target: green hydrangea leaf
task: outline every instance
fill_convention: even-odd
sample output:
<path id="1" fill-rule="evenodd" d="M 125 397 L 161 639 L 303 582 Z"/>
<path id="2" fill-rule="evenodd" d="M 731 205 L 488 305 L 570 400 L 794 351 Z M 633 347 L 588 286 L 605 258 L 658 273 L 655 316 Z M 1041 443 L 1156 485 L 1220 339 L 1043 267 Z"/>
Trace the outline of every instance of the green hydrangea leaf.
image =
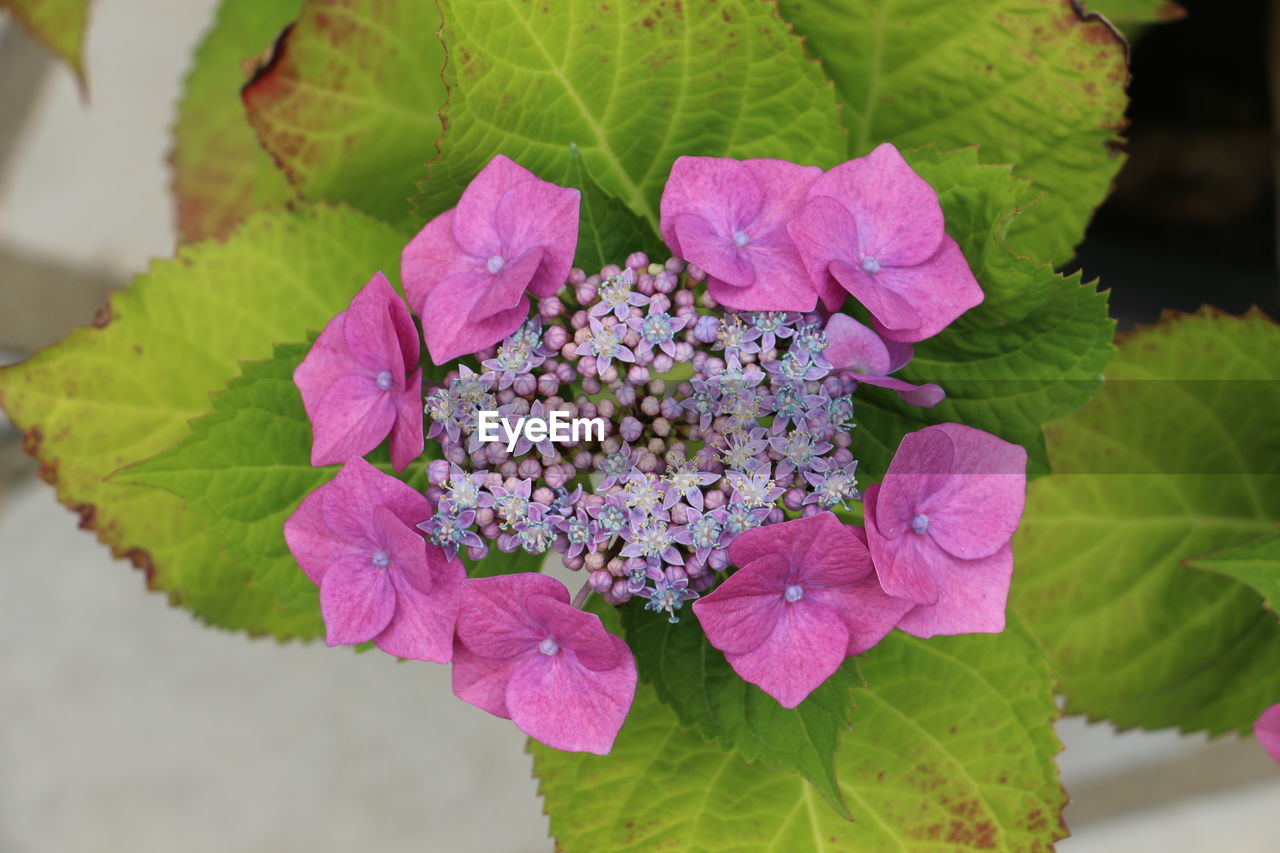
<path id="1" fill-rule="evenodd" d="M 0 9 L 6 9 L 27 29 L 30 34 L 71 67 L 83 89 L 86 85 L 84 62 L 84 39 L 87 28 L 90 0 L 0 0 Z"/>
<path id="2" fill-rule="evenodd" d="M 309 635 L 315 627 L 313 614 L 287 612 L 275 592 L 250 584 L 253 569 L 237 560 L 197 513 L 165 490 L 107 480 L 115 471 L 173 447 L 190 433 L 189 422 L 211 409 L 209 395 L 240 373 L 240 360 L 269 357 L 273 341 L 296 340 L 323 326 L 379 268 L 395 277 L 403 235 L 353 210 L 312 207 L 289 213 L 269 211 L 249 219 L 224 242 L 207 242 L 182 248 L 174 260 L 158 262 L 112 299 L 97 328 L 78 329 L 62 342 L 0 372 L 0 404 L 26 436 L 27 445 L 66 505 L 77 509 L 106 545 L 146 570 L 149 583 L 211 625 L 279 636 Z"/>
<path id="3" fill-rule="evenodd" d="M 1045 851 L 1066 834 L 1059 817 L 1065 800 L 1052 759 L 1060 748 L 1051 725 L 1057 714 L 1043 651 L 1015 619 L 1003 634 L 918 639 L 896 632 L 856 660 L 868 686 L 855 688 L 854 731 L 844 735 L 839 760 L 840 787 L 855 819 L 852 823 L 824 806 L 816 790 L 797 774 L 771 771 L 682 728 L 679 718 L 658 701 L 653 688 L 641 683 L 629 718 L 608 757 L 562 753 L 532 742 L 530 748 L 558 848 L 570 853 L 601 850 L 620 851 L 685 850 L 706 853 L 791 850 L 836 851 L 970 850 Z"/>
<path id="4" fill-rule="evenodd" d="M 1048 650 L 1069 711 L 1112 720 L 1119 726 L 1176 727 L 1186 731 L 1247 731 L 1262 709 L 1280 697 L 1280 627 L 1255 590 L 1231 577 L 1188 569 L 1183 560 L 1245 543 L 1272 532 L 1280 508 L 1280 327 L 1256 310 L 1238 318 L 1206 309 L 1194 315 L 1168 314 L 1158 325 L 1123 335 L 1101 391 L 1082 411 L 1047 427 L 1054 475 L 1032 484 L 1014 550 L 1018 557 L 1012 597 Z"/>
<path id="5" fill-rule="evenodd" d="M 1170 0 L 1088 0 L 1080 4 L 1088 11 L 1102 14 L 1111 22 L 1118 25 L 1159 23 L 1180 20 L 1186 16 L 1186 10 L 1177 3 Z"/>
<path id="6" fill-rule="evenodd" d="M 1100 376 L 1110 356 L 1113 322 L 1108 318 L 1106 296 L 1077 275 L 1058 276 L 1048 264 L 1015 255 L 1005 243 L 1008 229 L 1024 211 L 1030 197 L 1026 181 L 1014 177 L 1007 166 L 982 165 L 974 148 L 948 152 L 925 148 L 904 152 L 910 163 L 939 193 L 950 235 L 957 240 L 984 292 L 984 303 L 963 315 L 940 335 L 915 345 L 915 359 L 896 375 L 916 383 L 937 382 L 947 393 L 946 400 L 929 410 L 903 404 L 895 393 L 868 386 L 859 387 L 855 399 L 854 447 L 862 480 L 879 479 L 903 435 L 933 423 L 957 422 L 983 429 L 1028 448 L 1033 473 L 1048 472 L 1041 424 L 1079 409 L 1100 384 Z"/>
<path id="7" fill-rule="evenodd" d="M 1014 163 L 1016 174 L 1030 179 L 1049 196 L 1028 211 L 1009 238 L 1015 250 L 1062 265 L 1070 260 L 1096 207 L 1102 202 L 1121 163 L 1119 131 L 1125 126 L 1127 61 L 1125 41 L 1103 20 L 1083 15 L 1059 0 L 998 0 L 988 3 L 897 4 L 884 0 L 850 4 L 841 0 L 779 0 L 783 16 L 794 25 L 836 85 L 844 105 L 842 116 L 849 130 L 848 156 L 863 156 L 883 140 L 905 147 L 935 143 L 943 149 L 978 144 L 984 163 Z"/>
<path id="8" fill-rule="evenodd" d="M 666 257 L 662 242 L 648 222 L 617 199 L 603 191 L 587 170 L 577 145 L 570 145 L 570 163 L 566 185 L 578 188 L 581 194 L 580 207 L 580 220 L 575 266 L 591 274 L 608 264 L 622 265 L 632 251 L 645 251 L 652 260 L 659 261 Z"/>
<path id="9" fill-rule="evenodd" d="M 393 224 L 410 226 L 408 198 L 414 193 L 413 181 L 433 156 L 441 128 L 438 112 L 446 97 L 441 71 L 445 59 L 439 37 L 440 15 L 434 2 L 387 3 L 380 0 L 305 0 L 296 24 L 278 40 L 272 55 L 244 89 L 243 97 L 249 120 L 261 140 L 307 199 L 344 202 Z"/>
<path id="10" fill-rule="evenodd" d="M 705 740 L 718 742 L 725 751 L 737 750 L 744 760 L 770 767 L 779 765 L 800 772 L 839 813 L 849 818 L 849 809 L 841 794 L 835 759 L 841 735 L 851 729 L 854 710 L 851 689 L 861 681 L 851 660 L 794 709 L 787 709 L 759 688 L 742 680 L 730 667 L 723 653 L 711 646 L 695 617 L 689 614 L 673 625 L 659 614 L 644 610 L 637 602 L 621 609 L 625 638 L 635 654 L 640 679 L 653 685 L 658 697 L 674 711 L 682 727 L 694 730 Z"/>
<path id="11" fill-rule="evenodd" d="M 1253 542 L 1185 561 L 1191 567 L 1216 572 L 1233 578 L 1250 586 L 1262 596 L 1266 607 L 1280 615 L 1280 534 L 1272 533 Z"/>
<path id="12" fill-rule="evenodd" d="M 265 3 L 258 0 L 225 0 L 219 5 L 216 20 L 196 51 L 179 107 L 174 133 L 173 184 L 179 236 L 183 243 L 224 236 L 239 222 L 255 211 L 281 206 L 298 195 L 260 145 L 246 118 L 239 93 L 248 76 L 248 64 L 263 54 L 282 30 L 297 16 L 302 0 Z"/>
<path id="13" fill-rule="evenodd" d="M 444 38 L 449 58 L 444 72 L 450 98 L 443 111 L 446 133 L 416 202 L 420 222 L 454 205 L 467 182 L 496 154 L 504 153 L 547 180 L 564 182 L 568 165 L 562 152 L 576 143 L 587 169 L 607 194 L 617 197 L 657 228 L 659 199 L 673 160 L 681 155 L 785 158 L 826 167 L 838 162 L 845 147 L 833 88 L 771 4 L 750 0 L 688 0 L 682 3 L 597 3 L 575 0 L 544 4 L 506 0 L 444 0 Z"/>

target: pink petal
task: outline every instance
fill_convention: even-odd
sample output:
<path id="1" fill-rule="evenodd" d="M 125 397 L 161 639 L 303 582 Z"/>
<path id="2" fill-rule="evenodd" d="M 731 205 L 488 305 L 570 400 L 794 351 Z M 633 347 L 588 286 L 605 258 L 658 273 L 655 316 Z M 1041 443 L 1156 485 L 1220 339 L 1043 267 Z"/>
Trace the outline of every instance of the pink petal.
<path id="1" fill-rule="evenodd" d="M 521 182 L 539 181 L 536 175 L 520 166 L 504 155 L 497 155 L 477 174 L 461 195 L 453 224 L 454 238 L 467 254 L 483 259 L 499 252 L 503 243 L 495 219 L 503 195 L 513 186 Z"/>
<path id="2" fill-rule="evenodd" d="M 927 428 L 904 436 L 891 461 L 878 493 L 874 519 L 877 527 L 884 537 L 895 540 L 911 531 L 910 524 L 915 517 L 922 512 L 925 502 L 949 485 L 956 450 L 949 433 L 933 428 Z"/>
<path id="3" fill-rule="evenodd" d="M 890 367 L 887 373 L 894 373 L 911 361 L 914 355 L 914 351 L 911 344 L 888 339 L 883 339 L 890 358 Z"/>
<path id="4" fill-rule="evenodd" d="M 397 593 L 395 612 L 388 626 L 374 639 L 381 651 L 403 658 L 445 663 L 452 659 L 460 589 L 465 577 L 465 570 L 460 561 L 447 559 L 438 546 L 426 545 L 429 553 L 435 552 L 435 556 L 429 559 L 431 575 L 431 593 L 422 593 L 418 581 L 409 582 L 402 572 L 392 572 L 391 577 Z"/>
<path id="5" fill-rule="evenodd" d="M 877 576 L 870 572 L 851 584 L 837 587 L 814 587 L 806 585 L 805 597 L 830 607 L 841 617 L 848 632 L 848 645 L 846 651 L 847 656 L 859 654 L 875 646 L 896 626 L 905 614 L 919 607 L 913 602 L 891 596 L 883 590 Z"/>
<path id="6" fill-rule="evenodd" d="M 403 523 L 395 513 L 385 506 L 374 506 L 373 511 L 373 523 L 383 550 L 387 552 L 393 574 L 399 575 L 423 594 L 429 594 L 432 590 L 432 569 L 428 562 L 427 543 L 415 529 Z"/>
<path id="7" fill-rule="evenodd" d="M 856 224 L 847 210 L 836 200 L 823 197 L 813 197 L 808 200 L 788 225 L 788 230 L 810 278 L 811 283 L 829 311 L 838 311 L 848 294 L 830 272 L 830 263 L 840 259 L 855 264 L 861 262 L 857 246 Z"/>
<path id="8" fill-rule="evenodd" d="M 702 219 L 709 233 L 728 239 L 741 226 L 754 220 L 763 206 L 763 192 L 749 168 L 740 161 L 727 158 L 681 156 L 673 163 L 660 204 L 660 229 L 663 240 L 676 256 L 688 258 L 701 266 L 701 262 L 689 256 L 690 252 L 698 252 L 698 247 L 684 245 L 676 230 L 676 216 L 689 215 Z"/>
<path id="9" fill-rule="evenodd" d="M 527 304 L 525 292 L 530 282 L 539 270 L 544 254 L 541 248 L 533 246 L 508 262 L 498 274 L 494 275 L 475 293 L 467 295 L 474 300 L 468 311 L 468 318 L 474 322 L 506 312 L 523 301 Z"/>
<path id="10" fill-rule="evenodd" d="M 705 219 L 695 214 L 679 214 L 673 217 L 673 227 L 686 258 L 704 269 L 724 285 L 745 289 L 755 283 L 755 271 L 745 253 L 734 245 L 730 235 L 719 232 Z"/>
<path id="11" fill-rule="evenodd" d="M 391 314 L 397 305 L 407 315 L 402 302 L 382 273 L 376 273 L 351 301 L 343 326 L 344 342 L 358 364 L 375 377 L 382 371 L 389 371 L 397 385 L 403 382 L 406 366 L 396 323 Z"/>
<path id="12" fill-rule="evenodd" d="M 830 265 L 831 273 L 844 290 L 852 295 L 886 328 L 892 330 L 915 330 L 920 328 L 924 323 L 917 310 L 919 304 L 890 286 L 889 268 L 881 268 L 879 272 L 873 275 L 854 265 L 841 260 L 834 260 Z"/>
<path id="13" fill-rule="evenodd" d="M 316 414 L 312 418 L 313 440 L 311 455 L 311 465 L 319 466 L 344 462 L 354 456 L 362 456 L 377 447 L 390 431 L 396 416 L 395 401 L 389 392 L 381 391 L 371 376 L 347 375 L 339 378 L 330 385 L 319 401 Z"/>
<path id="14" fill-rule="evenodd" d="M 908 529 L 896 537 L 886 538 L 876 524 L 879 486 L 874 485 L 868 488 L 864 496 L 865 517 L 868 546 L 877 576 L 883 588 L 889 595 L 922 604 L 931 604 L 937 601 L 939 594 L 935 581 L 935 573 L 948 562 L 947 556 L 939 550 L 926 537 L 915 534 Z"/>
<path id="15" fill-rule="evenodd" d="M 395 590 L 388 571 L 372 564 L 371 554 L 342 560 L 331 565 L 325 573 L 320 584 L 320 605 L 326 628 L 326 643 L 330 646 L 365 642 L 374 638 L 389 624 L 396 607 Z"/>
<path id="16" fill-rule="evenodd" d="M 542 250 L 541 263 L 527 283 L 529 291 L 538 297 L 552 296 L 563 287 L 568 277 L 577 245 L 579 219 L 580 193 L 575 189 L 564 188 L 542 180 L 515 183 L 503 195 L 496 209 L 496 228 L 506 252 L 511 256 L 519 256 L 530 249 L 536 248 Z"/>
<path id="17" fill-rule="evenodd" d="M 882 332 L 885 336 L 904 342 L 919 341 L 936 335 L 967 310 L 981 303 L 984 295 L 958 246 L 952 238 L 945 235 L 935 254 L 923 263 L 909 267 L 883 266 L 875 276 L 881 288 L 894 293 L 913 305 L 919 317 L 918 325 L 909 326 L 878 314 L 868 305 L 869 309 L 886 328 Z"/>
<path id="18" fill-rule="evenodd" d="M 416 369 L 407 379 L 404 391 L 395 397 L 396 417 L 391 436 L 391 460 L 395 470 L 402 471 L 423 453 L 424 447 L 423 399 L 422 390 L 422 369 Z"/>
<path id="19" fill-rule="evenodd" d="M 619 664 L 610 670 L 598 671 L 587 668 L 570 653 L 563 649 L 554 655 L 535 654 L 524 658 L 513 668 L 507 687 L 506 700 L 514 724 L 526 734 L 556 749 L 608 754 L 629 710 L 634 696 L 637 677 L 633 657 L 622 639 L 609 635 Z"/>
<path id="20" fill-rule="evenodd" d="M 1256 736 L 1270 755 L 1280 764 L 1280 702 L 1265 710 L 1256 721 L 1254 729 Z"/>
<path id="21" fill-rule="evenodd" d="M 325 571 L 334 558 L 336 549 L 341 543 L 334 540 L 331 530 L 325 522 L 321 508 L 324 498 L 322 487 L 307 496 L 284 523 L 284 535 L 290 551 L 304 573 L 314 584 L 319 585 Z"/>
<path id="22" fill-rule="evenodd" d="M 788 551 L 792 567 L 791 582 L 802 584 L 807 588 L 811 585 L 836 587 L 850 585 L 871 574 L 873 570 L 870 555 L 864 543 L 855 535 L 853 526 L 843 524 L 832 512 L 821 512 L 809 517 L 770 526 L 771 531 L 787 525 L 792 544 Z"/>
<path id="23" fill-rule="evenodd" d="M 769 635 L 760 645 L 744 653 L 726 653 L 726 658 L 735 671 L 745 680 L 756 685 L 776 699 L 784 707 L 792 709 L 834 673 L 846 656 L 849 640 L 844 622 L 834 610 L 819 602 L 802 599 L 794 603 L 784 603 Z"/>
<path id="24" fill-rule="evenodd" d="M 748 287 L 734 287 L 714 277 L 708 277 L 708 291 L 720 304 L 740 310 L 765 311 L 811 311 L 817 303 L 817 293 L 786 230 L 779 228 L 752 239 L 752 243 L 740 252 L 753 269 L 753 285 Z"/>
<path id="25" fill-rule="evenodd" d="M 711 644 L 726 653 L 745 653 L 757 647 L 769 637 L 786 604 L 783 596 L 788 581 L 789 565 L 785 557 L 777 554 L 767 554 L 742 567 L 708 594 L 696 600 L 692 607 Z"/>
<path id="26" fill-rule="evenodd" d="M 761 207 L 753 220 L 753 245 L 762 241 L 764 235 L 781 232 L 785 237 L 785 229 L 806 201 L 809 189 L 823 173 L 819 167 L 798 165 L 789 161 L 765 158 L 744 160 L 743 164 L 759 186 L 763 194 Z"/>
<path id="27" fill-rule="evenodd" d="M 525 601 L 530 616 L 546 628 L 547 634 L 563 648 L 570 649 L 582 664 L 592 670 L 608 670 L 618 665 L 619 659 L 612 635 L 604 628 L 600 619 L 596 614 L 584 612 L 557 598 L 552 598 L 542 595 L 532 595 Z"/>
<path id="28" fill-rule="evenodd" d="M 510 309 L 479 319 L 472 319 L 470 309 L 493 278 L 483 271 L 453 275 L 440 282 L 423 303 L 420 313 L 429 354 L 434 364 L 441 365 L 461 356 L 471 354 L 499 341 L 512 333 L 527 319 L 529 308 L 528 298 L 521 295 Z"/>
<path id="29" fill-rule="evenodd" d="M 946 395 L 944 390 L 938 385 L 931 383 L 917 385 L 887 376 L 869 375 L 858 373 L 847 374 L 862 383 L 885 388 L 895 391 L 903 401 L 909 404 L 923 408 L 930 408 L 937 405 Z"/>
<path id="30" fill-rule="evenodd" d="M 825 196 L 836 199 L 848 209 L 857 223 L 857 237 L 862 254 L 875 257 L 883 265 L 907 266 L 920 263 L 934 253 L 944 232 L 944 217 L 936 193 L 930 185 L 915 173 L 892 144 L 883 143 L 865 157 L 852 160 L 833 168 L 816 181 L 809 191 L 810 198 Z"/>
<path id="31" fill-rule="evenodd" d="M 489 658 L 509 658 L 537 651 L 538 646 L 547 636 L 545 627 L 528 613 L 526 603 L 530 596 L 546 596 L 566 604 L 571 600 L 562 583 L 548 576 L 535 573 L 516 574 L 468 580 L 463 584 L 459 615 L 458 636 L 473 653 Z"/>
<path id="32" fill-rule="evenodd" d="M 461 640 L 455 640 L 452 657 L 452 689 L 457 697 L 496 716 L 509 719 L 511 715 L 506 703 L 506 688 L 518 658 L 502 658 L 498 659 L 481 657 L 470 651 Z"/>
<path id="33" fill-rule="evenodd" d="M 448 210 L 434 218 L 415 235 L 402 252 L 401 275 L 409 305 L 421 316 L 426 299 L 444 279 L 462 273 L 475 273 L 483 270 L 487 255 L 478 257 L 466 254 L 453 236 L 455 210 Z M 406 363 L 416 363 L 415 359 Z"/>
<path id="34" fill-rule="evenodd" d="M 836 313 L 830 317 L 825 328 L 829 344 L 823 354 L 831 363 L 836 370 L 850 370 L 862 374 L 885 376 L 891 372 L 890 354 L 885 342 L 871 329 L 846 314 Z"/>
<path id="35" fill-rule="evenodd" d="M 1007 543 L 993 555 L 974 560 L 951 559 L 937 562 L 932 570 L 938 593 L 937 602 L 930 605 L 922 604 L 909 611 L 898 623 L 899 629 L 920 637 L 969 633 L 997 633 L 1003 630 L 1005 623 L 1005 609 L 1013 565 L 1011 545 Z"/>

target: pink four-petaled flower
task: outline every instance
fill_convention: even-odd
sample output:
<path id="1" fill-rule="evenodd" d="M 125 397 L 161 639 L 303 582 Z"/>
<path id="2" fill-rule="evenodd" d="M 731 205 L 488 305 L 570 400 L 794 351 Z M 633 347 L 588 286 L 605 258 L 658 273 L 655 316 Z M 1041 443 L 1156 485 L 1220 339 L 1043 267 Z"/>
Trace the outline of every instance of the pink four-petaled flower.
<path id="1" fill-rule="evenodd" d="M 354 297 L 349 306 L 331 319 L 293 375 L 313 430 L 311 461 L 314 466 L 342 463 L 373 450 L 390 432 L 392 461 L 398 471 L 405 469 L 424 449 L 419 339 L 408 310 L 382 273 L 377 273 Z"/>
<path id="2" fill-rule="evenodd" d="M 1004 628 L 1006 602 L 1012 570 L 1011 538 L 1021 516 L 1025 500 L 1027 452 L 1020 446 L 971 427 L 948 423 L 928 427 L 904 437 L 880 485 L 868 487 L 863 502 L 868 545 L 880 581 L 887 593 L 917 603 L 897 627 L 921 637 L 943 634 L 998 632 Z"/>
<path id="3" fill-rule="evenodd" d="M 453 690 L 458 697 L 500 717 L 511 719 L 520 730 L 547 745 L 562 750 L 608 754 L 633 700 L 637 676 L 634 660 L 626 642 L 606 631 L 598 617 L 571 606 L 567 589 L 558 581 L 543 574 L 523 573 L 467 581 L 463 587 L 454 655 Z"/>
<path id="4" fill-rule="evenodd" d="M 773 159 L 736 160 L 727 158 L 680 156 L 673 165 L 661 201 L 660 231 L 665 242 L 675 255 L 689 260 L 708 273 L 708 293 L 721 304 L 740 310 L 808 311 L 814 307 L 818 298 L 787 230 L 788 222 L 797 214 L 810 184 L 821 175 L 821 169 Z"/>
<path id="5" fill-rule="evenodd" d="M 474 353 L 507 337 L 528 318 L 530 293 L 536 297 L 551 297 L 565 284 L 576 251 L 580 192 L 543 181 L 505 156 L 497 155 L 468 185 L 454 209 L 444 212 L 427 224 L 405 247 L 402 257 L 402 275 L 408 299 L 422 321 L 426 345 L 433 361 L 437 366 L 463 355 Z"/>
<path id="6" fill-rule="evenodd" d="M 850 293 L 870 311 L 885 337 L 900 341 L 919 341 L 937 334 L 960 314 L 983 301 L 982 292 L 956 242 L 945 233 L 943 213 L 934 189 L 912 170 L 893 145 L 885 142 L 867 156 L 838 165 L 810 185 L 805 203 L 788 228 L 814 284 L 828 309 L 836 311 Z"/>
<path id="7" fill-rule="evenodd" d="M 320 601 L 328 646 L 373 641 L 381 650 L 400 657 L 447 663 L 451 658 L 459 589 L 465 576 L 463 565 L 423 539 L 414 526 L 431 515 L 431 504 L 422 494 L 400 480 L 383 473 L 359 457 L 352 458 L 332 481 L 309 494 L 285 523 L 285 537 L 293 556 L 309 579 L 320 588 Z"/>
<path id="8" fill-rule="evenodd" d="M 729 663 L 743 679 L 760 687 L 787 708 L 794 707 L 833 674 L 846 657 L 865 651 L 878 643 L 913 605 L 887 595 L 876 578 L 865 544 L 854 527 L 842 524 L 833 513 L 826 513 L 743 532 L 729 544 L 729 558 L 739 569 L 712 592 L 694 603 L 693 609 L 711 644 L 724 652 Z"/>

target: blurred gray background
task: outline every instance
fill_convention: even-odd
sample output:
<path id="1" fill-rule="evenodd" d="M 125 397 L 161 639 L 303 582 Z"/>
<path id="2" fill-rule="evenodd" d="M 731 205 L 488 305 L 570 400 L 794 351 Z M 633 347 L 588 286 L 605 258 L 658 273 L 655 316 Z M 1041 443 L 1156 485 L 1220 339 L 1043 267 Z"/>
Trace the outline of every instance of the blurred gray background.
<path id="1" fill-rule="evenodd" d="M 168 853 L 172 851 L 549 851 L 553 848 L 518 731 L 452 697 L 447 668 L 316 646 L 281 645 L 205 629 L 145 588 L 141 574 L 110 557 L 36 479 L 17 435 L 0 414 L 0 853 Z M 192 48 L 211 19 L 214 0 L 95 0 L 86 54 L 93 102 L 83 103 L 69 71 L 55 64 L 19 30 L 0 16 L 0 364 L 15 361 L 91 319 L 111 288 L 121 286 L 153 257 L 170 255 L 175 241 L 166 162 L 173 111 Z M 1071 719 L 1058 726 L 1067 749 L 1059 763 L 1073 801 L 1066 816 L 1076 836 L 1060 845 L 1064 853 L 1136 851 L 1280 852 L 1280 771 L 1253 741 L 1126 732 Z"/>

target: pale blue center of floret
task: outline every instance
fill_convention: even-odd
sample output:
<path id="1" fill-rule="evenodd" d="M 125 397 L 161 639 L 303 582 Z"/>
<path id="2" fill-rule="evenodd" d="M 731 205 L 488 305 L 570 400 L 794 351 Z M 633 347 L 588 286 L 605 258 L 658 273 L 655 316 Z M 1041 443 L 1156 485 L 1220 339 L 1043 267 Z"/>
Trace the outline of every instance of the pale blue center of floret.
<path id="1" fill-rule="evenodd" d="M 372 554 L 371 561 L 374 566 L 380 569 L 386 568 L 390 562 L 390 556 L 386 550 L 378 549 Z"/>
<path id="2" fill-rule="evenodd" d="M 797 584 L 793 584 L 786 587 L 784 593 L 784 597 L 787 602 L 793 603 L 799 601 L 804 595 L 803 587 Z"/>
<path id="3" fill-rule="evenodd" d="M 737 248 L 744 248 L 749 244 L 750 239 L 747 233 L 742 230 L 736 230 L 732 236 L 732 241 Z"/>
<path id="4" fill-rule="evenodd" d="M 862 270 L 869 274 L 875 274 L 879 272 L 881 268 L 880 264 L 876 258 L 871 256 L 868 256 L 862 259 L 861 266 Z"/>
<path id="5" fill-rule="evenodd" d="M 393 378 L 391 373 L 387 371 L 381 371 L 376 378 L 376 386 L 382 391 L 389 391 L 393 386 Z"/>
<path id="6" fill-rule="evenodd" d="M 924 534 L 929 529 L 929 520 L 928 516 L 922 513 L 913 517 L 910 523 L 911 528 L 914 533 L 918 535 Z"/>
<path id="7" fill-rule="evenodd" d="M 505 259 L 499 255 L 494 255 L 489 258 L 486 263 L 486 268 L 490 274 L 496 275 L 502 271 L 505 267 Z"/>
<path id="8" fill-rule="evenodd" d="M 560 649 L 560 645 L 552 637 L 548 637 L 539 644 L 539 650 L 543 655 L 552 656 L 558 653 Z"/>

